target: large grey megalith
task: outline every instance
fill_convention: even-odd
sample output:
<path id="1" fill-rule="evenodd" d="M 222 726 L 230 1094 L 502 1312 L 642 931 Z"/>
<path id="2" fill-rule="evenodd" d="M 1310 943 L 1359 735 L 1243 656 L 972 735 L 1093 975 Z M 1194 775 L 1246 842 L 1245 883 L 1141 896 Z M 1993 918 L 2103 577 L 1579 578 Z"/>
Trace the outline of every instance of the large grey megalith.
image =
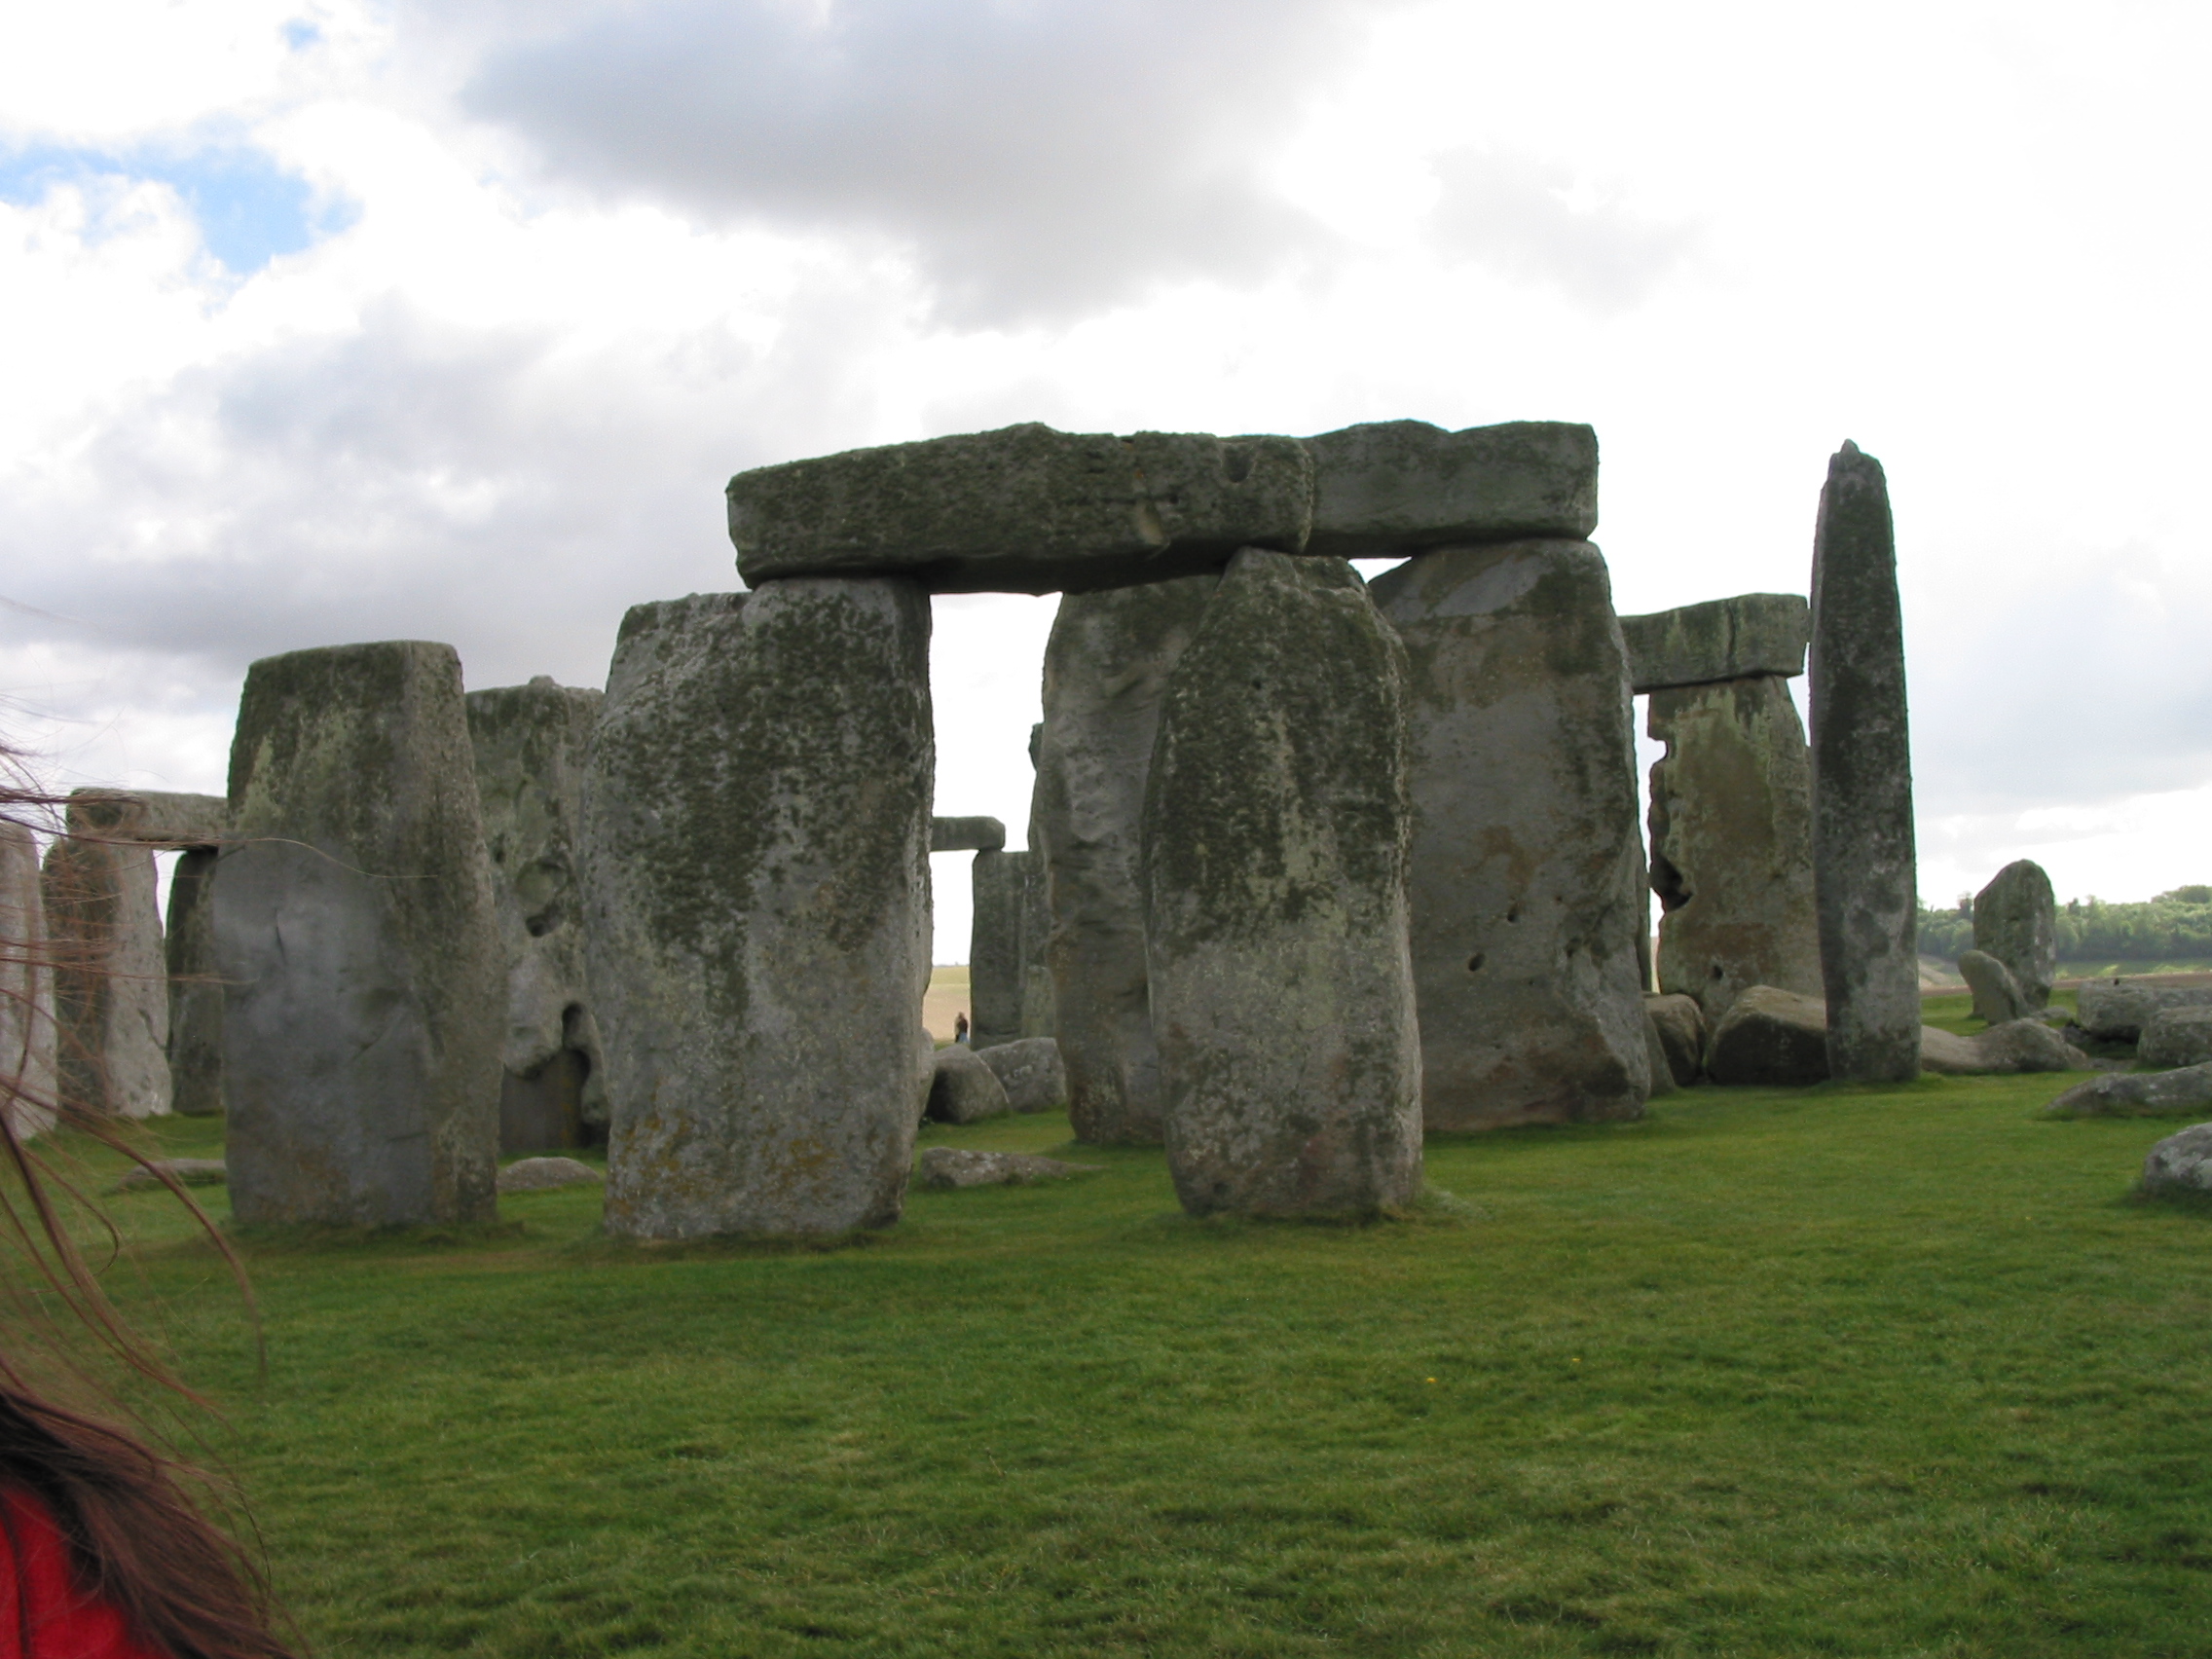
<path id="1" fill-rule="evenodd" d="M 229 832 L 214 884 L 215 940 L 224 993 L 223 1026 L 229 1188 L 239 1221 L 377 1227 L 484 1221 L 494 1216 L 500 1034 L 505 980 L 458 657 L 445 644 L 394 642 L 301 650 L 252 663 L 247 673 L 230 761 Z"/>
<path id="2" fill-rule="evenodd" d="M 723 1234 L 826 1235 L 892 1223 L 902 1214 L 925 1062 L 919 1012 L 930 970 L 928 856 L 934 752 L 927 666 L 928 596 L 910 579 L 864 576 L 775 579 L 751 595 L 707 595 L 633 608 L 623 623 L 583 792 L 582 829 L 587 951 L 612 1101 L 605 1224 L 614 1235 L 662 1239 Z"/>
<path id="3" fill-rule="evenodd" d="M 37 837 L 28 825 L 0 818 L 0 941 L 7 941 L 0 951 L 0 1078 L 6 1079 L 11 1127 L 20 1139 L 50 1129 L 55 1118 L 55 1021 Z"/>
<path id="4" fill-rule="evenodd" d="M 2056 972 L 2055 895 L 2047 873 L 2032 860 L 2018 860 L 2005 866 L 1976 896 L 1972 909 L 1974 947 L 1996 958 L 2009 969 L 2032 1008 L 2047 1007 Z"/>

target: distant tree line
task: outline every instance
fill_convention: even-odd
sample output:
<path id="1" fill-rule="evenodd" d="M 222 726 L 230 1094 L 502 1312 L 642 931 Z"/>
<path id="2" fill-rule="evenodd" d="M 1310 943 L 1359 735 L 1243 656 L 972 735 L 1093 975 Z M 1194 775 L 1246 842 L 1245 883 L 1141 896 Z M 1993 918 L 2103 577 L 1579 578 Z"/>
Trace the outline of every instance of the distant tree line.
<path id="1" fill-rule="evenodd" d="M 2212 957 L 2212 884 L 2183 886 L 2140 903 L 2108 903 L 2094 897 L 2070 901 L 2059 907 L 2055 919 L 2057 953 L 2062 961 L 2155 961 Z M 1919 951 L 1951 962 L 1972 945 L 1972 896 L 1963 894 L 1955 906 L 1939 909 L 1919 905 Z"/>

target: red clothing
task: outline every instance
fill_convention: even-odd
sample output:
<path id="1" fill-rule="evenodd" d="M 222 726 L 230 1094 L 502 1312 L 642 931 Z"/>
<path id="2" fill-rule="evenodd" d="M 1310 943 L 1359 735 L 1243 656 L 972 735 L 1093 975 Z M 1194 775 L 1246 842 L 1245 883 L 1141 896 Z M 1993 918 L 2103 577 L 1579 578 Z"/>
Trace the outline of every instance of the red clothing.
<path id="1" fill-rule="evenodd" d="M 0 1497 L 0 1659 L 167 1659 L 166 1655 L 134 1639 L 123 1614 L 111 1604 L 88 1597 L 75 1585 L 68 1546 L 47 1505 L 27 1493 L 13 1491 Z"/>

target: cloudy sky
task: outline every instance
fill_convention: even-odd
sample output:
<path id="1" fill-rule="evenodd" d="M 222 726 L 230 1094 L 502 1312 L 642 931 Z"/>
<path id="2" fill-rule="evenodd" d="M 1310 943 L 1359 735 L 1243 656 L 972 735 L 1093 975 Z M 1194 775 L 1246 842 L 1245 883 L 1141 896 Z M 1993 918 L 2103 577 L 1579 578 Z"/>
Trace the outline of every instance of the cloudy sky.
<path id="1" fill-rule="evenodd" d="M 454 642 L 472 683 L 600 682 L 621 611 L 636 601 L 736 586 L 719 488 L 733 469 L 837 449 L 1039 419 L 1067 428 L 1317 431 L 1366 419 L 1591 421 L 1604 454 L 1602 542 L 1624 612 L 1751 590 L 1802 590 L 1825 457 L 1848 436 L 1886 462 L 1899 523 L 1925 896 L 1943 902 L 2019 855 L 2044 861 L 2062 893 L 2136 899 L 2212 871 L 2212 565 L 2198 498 L 2207 449 L 2206 11 L 2183 4 L 1509 5 L 1454 0 L 79 0 L 9 11 L 0 50 L 0 694 L 58 778 L 220 792 L 237 689 L 251 658 L 306 645 L 402 636 Z M 1054 602 L 977 596 L 938 602 L 939 809 L 1024 820 L 1039 658 Z M 964 878 L 940 861 L 940 960 L 965 958 Z"/>

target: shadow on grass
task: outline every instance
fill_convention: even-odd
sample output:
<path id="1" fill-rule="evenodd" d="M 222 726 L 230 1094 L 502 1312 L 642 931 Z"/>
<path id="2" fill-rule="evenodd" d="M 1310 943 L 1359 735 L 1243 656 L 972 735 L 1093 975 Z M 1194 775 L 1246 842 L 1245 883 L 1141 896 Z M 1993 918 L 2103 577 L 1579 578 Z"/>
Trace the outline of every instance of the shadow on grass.
<path id="1" fill-rule="evenodd" d="M 2170 1188 L 2153 1191 L 2147 1190 L 2138 1183 L 2116 1201 L 2119 1207 L 2135 1210 L 2183 1214 L 2212 1223 L 2212 1193 Z"/>

